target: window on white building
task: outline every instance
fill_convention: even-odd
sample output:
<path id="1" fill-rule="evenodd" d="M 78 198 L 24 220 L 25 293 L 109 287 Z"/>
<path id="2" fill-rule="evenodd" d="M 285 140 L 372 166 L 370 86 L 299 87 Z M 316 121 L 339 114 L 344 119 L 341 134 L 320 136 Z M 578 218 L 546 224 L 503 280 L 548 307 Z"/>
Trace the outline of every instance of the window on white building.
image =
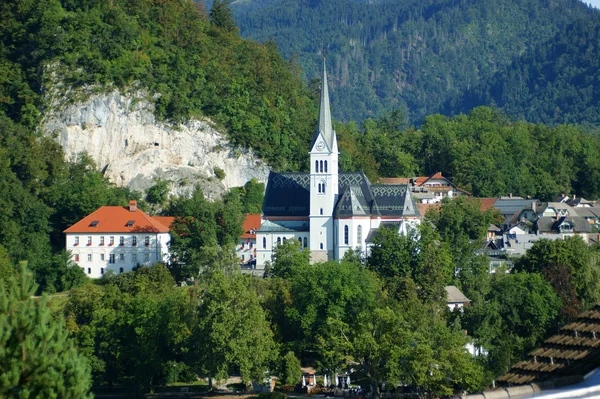
<path id="1" fill-rule="evenodd" d="M 75 262 L 79 262 L 79 254 L 75 254 L 74 256 L 74 260 Z"/>
<path id="2" fill-rule="evenodd" d="M 120 267 L 119 270 L 120 273 L 123 273 L 124 270 L 123 267 Z"/>
<path id="3" fill-rule="evenodd" d="M 132 245 L 135 246 L 137 245 L 137 236 L 133 236 L 132 239 Z"/>
<path id="4" fill-rule="evenodd" d="M 145 246 L 149 246 L 150 244 L 150 238 L 149 236 L 145 236 Z"/>
<path id="5" fill-rule="evenodd" d="M 358 245 L 362 245 L 362 227 L 360 224 L 357 228 L 357 243 Z"/>
<path id="6" fill-rule="evenodd" d="M 87 241 L 87 245 L 90 246 L 92 245 L 92 237 L 90 236 L 88 236 Z"/>
<path id="7" fill-rule="evenodd" d="M 104 274 L 104 268 L 101 268 L 100 270 L 101 274 Z"/>
<path id="8" fill-rule="evenodd" d="M 149 253 L 145 253 L 144 256 L 144 260 L 145 262 L 149 262 L 150 260 L 150 255 Z"/>
<path id="9" fill-rule="evenodd" d="M 80 245 L 79 244 L 79 237 L 77 236 L 75 237 L 74 238 L 74 246 Z"/>
<path id="10" fill-rule="evenodd" d="M 100 254 L 100 260 L 103 261 L 105 260 L 105 254 Z"/>
<path id="11" fill-rule="evenodd" d="M 91 268 L 88 268 L 87 271 L 88 274 L 91 274 Z"/>
<path id="12" fill-rule="evenodd" d="M 119 259 L 120 261 L 124 261 L 125 260 L 125 256 L 122 252 L 120 255 L 119 253 Z"/>
<path id="13" fill-rule="evenodd" d="M 109 264 L 114 264 L 115 262 L 115 254 L 109 254 Z"/>
<path id="14" fill-rule="evenodd" d="M 120 246 L 124 246 L 124 236 L 120 236 L 119 241 L 120 243 L 119 244 Z"/>
<path id="15" fill-rule="evenodd" d="M 320 243 L 320 248 L 322 251 L 323 247 L 323 243 Z"/>
<path id="16" fill-rule="evenodd" d="M 320 172 L 323 173 L 323 162 L 321 159 L 320 164 Z"/>
<path id="17" fill-rule="evenodd" d="M 317 159 L 315 162 L 315 172 L 318 173 L 319 169 L 319 162 Z"/>
<path id="18" fill-rule="evenodd" d="M 138 254 L 134 253 L 132 255 L 132 262 L 135 264 L 137 261 L 137 255 Z"/>
<path id="19" fill-rule="evenodd" d="M 344 228 L 344 244 L 347 245 L 348 245 L 349 239 L 349 229 L 348 225 L 345 225 Z"/>
<path id="20" fill-rule="evenodd" d="M 320 215 L 323 215 L 323 208 L 320 208 Z"/>
<path id="21" fill-rule="evenodd" d="M 105 238 L 106 237 L 102 236 L 100 238 L 100 244 L 101 246 L 105 245 Z"/>
<path id="22" fill-rule="evenodd" d="M 263 249 L 267 248 L 266 247 L 266 237 L 263 237 L 262 246 L 263 244 Z"/>
<path id="23" fill-rule="evenodd" d="M 328 167 L 327 160 L 325 160 L 324 165 L 324 170 L 326 174 L 328 171 Z"/>
<path id="24" fill-rule="evenodd" d="M 87 257 L 87 261 L 90 262 L 92 261 L 92 254 L 88 254 Z"/>
<path id="25" fill-rule="evenodd" d="M 114 245 L 114 236 L 110 236 L 109 241 L 109 245 L 112 246 Z"/>
<path id="26" fill-rule="evenodd" d="M 277 244 L 280 245 L 281 243 L 281 237 L 278 237 L 277 240 Z"/>
<path id="27" fill-rule="evenodd" d="M 303 244 L 305 245 L 303 245 L 305 249 L 308 245 L 307 244 L 307 237 L 304 237 L 304 243 Z"/>

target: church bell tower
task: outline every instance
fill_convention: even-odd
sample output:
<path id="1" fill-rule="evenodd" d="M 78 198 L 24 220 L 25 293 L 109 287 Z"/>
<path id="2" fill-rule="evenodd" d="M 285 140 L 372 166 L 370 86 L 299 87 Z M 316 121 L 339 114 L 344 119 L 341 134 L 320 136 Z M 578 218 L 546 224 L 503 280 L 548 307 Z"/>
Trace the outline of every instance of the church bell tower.
<path id="1" fill-rule="evenodd" d="M 311 261 L 316 262 L 325 261 L 333 259 L 335 236 L 333 218 L 334 207 L 338 198 L 339 185 L 338 162 L 339 155 L 336 134 L 332 126 L 326 68 L 326 61 L 324 57 L 323 62 L 321 95 L 318 125 L 313 137 L 310 154 L 310 241 Z"/>

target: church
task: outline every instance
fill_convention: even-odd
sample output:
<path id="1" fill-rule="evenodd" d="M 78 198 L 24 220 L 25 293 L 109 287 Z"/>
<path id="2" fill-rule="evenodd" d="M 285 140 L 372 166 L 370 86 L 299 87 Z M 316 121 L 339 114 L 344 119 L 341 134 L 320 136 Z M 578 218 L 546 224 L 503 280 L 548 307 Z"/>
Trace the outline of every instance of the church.
<path id="1" fill-rule="evenodd" d="M 363 172 L 339 172 L 338 160 L 339 156 L 336 134 L 333 128 L 330 110 L 326 66 L 324 58 L 318 125 L 313 136 L 310 152 L 310 172 L 299 172 L 289 173 L 271 172 L 268 179 L 262 210 L 262 223 L 256 234 L 256 269 L 263 269 L 266 263 L 271 262 L 275 247 L 287 240 L 298 240 L 302 247 L 310 249 L 311 263 L 341 259 L 347 251 L 358 249 L 366 253 L 380 227 L 394 228 L 401 234 L 419 223 L 421 216 L 407 184 L 372 184 Z"/>

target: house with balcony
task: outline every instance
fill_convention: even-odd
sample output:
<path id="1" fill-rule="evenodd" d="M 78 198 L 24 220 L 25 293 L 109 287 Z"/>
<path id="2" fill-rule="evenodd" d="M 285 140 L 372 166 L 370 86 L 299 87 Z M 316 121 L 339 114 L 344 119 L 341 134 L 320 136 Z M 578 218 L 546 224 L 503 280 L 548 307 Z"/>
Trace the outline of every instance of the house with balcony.
<path id="1" fill-rule="evenodd" d="M 137 208 L 137 202 L 133 199 L 127 207 L 117 206 L 104 206 L 79 221 L 64 231 L 66 238 L 66 250 L 70 252 L 75 263 L 91 278 L 99 278 L 108 271 L 119 273 L 130 271 L 136 266 L 168 261 L 169 254 L 168 245 L 170 241 L 170 226 L 174 218 L 150 216 Z"/>
<path id="2" fill-rule="evenodd" d="M 243 233 L 240 237 L 240 241 L 236 247 L 236 255 L 239 260 L 241 269 L 244 270 L 251 270 L 256 269 L 256 234 L 261 225 L 261 214 L 246 214 L 242 229 L 243 227 Z"/>

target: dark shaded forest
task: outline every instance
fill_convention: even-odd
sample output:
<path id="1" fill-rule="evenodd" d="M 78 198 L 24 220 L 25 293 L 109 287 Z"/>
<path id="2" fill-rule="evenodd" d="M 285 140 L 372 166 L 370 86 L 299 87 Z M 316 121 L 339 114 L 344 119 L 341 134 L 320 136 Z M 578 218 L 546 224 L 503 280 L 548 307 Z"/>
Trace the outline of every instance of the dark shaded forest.
<path id="1" fill-rule="evenodd" d="M 468 111 L 475 106 L 496 105 L 503 108 L 511 118 L 550 124 L 596 122 L 599 97 L 591 87 L 591 82 L 598 73 L 593 46 L 597 46 L 598 11 L 575 0 L 411 1 L 357 1 L 353 0 L 309 1 L 261 1 L 235 2 L 232 6 L 243 35 L 261 41 L 273 40 L 278 44 L 285 57 L 297 59 L 309 79 L 318 76 L 320 54 L 324 48 L 330 61 L 334 114 L 340 121 L 359 120 L 401 108 L 410 124 L 419 124 L 426 115 L 437 113 L 454 114 Z"/>

